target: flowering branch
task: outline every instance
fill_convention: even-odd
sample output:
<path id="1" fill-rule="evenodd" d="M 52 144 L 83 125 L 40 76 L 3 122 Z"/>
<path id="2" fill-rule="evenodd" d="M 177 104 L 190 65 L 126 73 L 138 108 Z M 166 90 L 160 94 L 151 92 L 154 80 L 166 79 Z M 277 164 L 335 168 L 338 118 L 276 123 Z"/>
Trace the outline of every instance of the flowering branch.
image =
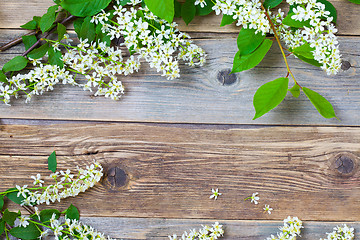
<path id="1" fill-rule="evenodd" d="M 34 49 L 41 43 L 42 39 L 47 38 L 55 29 L 55 27 L 52 28 L 52 29 L 48 31 L 45 35 L 36 42 L 26 51 L 22 54 L 22 56 L 26 56 L 29 53 Z M 76 18 L 75 16 L 71 15 L 69 16 L 62 21 L 61 20 L 61 24 L 65 24 L 67 22 Z"/>
<path id="2" fill-rule="evenodd" d="M 287 56 L 285 54 L 279 38 L 273 22 L 272 21 L 267 11 L 264 7 L 262 3 L 261 2 L 261 7 L 263 10 L 268 20 L 272 30 L 273 30 L 274 35 L 278 44 L 283 57 L 284 61 L 285 62 L 288 73 L 289 74 L 291 75 L 293 79 L 295 84 L 302 88 L 298 83 L 293 75 L 291 71 L 287 60 Z"/>

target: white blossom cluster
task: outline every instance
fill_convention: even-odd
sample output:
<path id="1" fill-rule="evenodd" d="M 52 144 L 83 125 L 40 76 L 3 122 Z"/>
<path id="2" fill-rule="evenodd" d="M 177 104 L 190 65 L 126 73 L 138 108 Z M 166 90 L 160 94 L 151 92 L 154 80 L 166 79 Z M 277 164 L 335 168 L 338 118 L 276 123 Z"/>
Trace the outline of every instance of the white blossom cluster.
<path id="1" fill-rule="evenodd" d="M 30 101 L 34 95 L 42 95 L 45 91 L 49 91 L 53 90 L 55 85 L 59 83 L 82 87 L 85 90 L 92 91 L 92 88 L 96 88 L 95 96 L 101 95 L 110 98 L 114 100 L 118 100 L 124 92 L 124 88 L 121 82 L 116 76 L 116 74 L 122 74 L 126 75 L 131 74 L 138 70 L 140 66 L 139 60 L 135 57 L 131 56 L 124 61 L 121 50 L 109 47 L 104 43 L 88 43 L 88 39 L 84 39 L 75 47 L 65 44 L 53 41 L 53 47 L 58 50 L 59 45 L 63 45 L 67 48 L 67 52 L 62 57 L 64 64 L 64 69 L 56 65 L 43 64 L 40 59 L 29 59 L 35 68 L 26 74 L 18 74 L 7 80 L 8 84 L 0 82 L 0 99 L 6 104 L 10 103 L 11 96 L 18 97 L 18 93 L 22 92 L 26 94 L 26 102 Z M 84 85 L 76 82 L 74 73 L 84 75 L 87 81 Z"/>
<path id="2" fill-rule="evenodd" d="M 337 74 L 341 67 L 341 56 L 338 47 L 338 41 L 335 35 L 337 30 L 332 22 L 334 18 L 330 16 L 330 12 L 325 9 L 325 5 L 315 0 L 286 0 L 293 9 L 291 19 L 302 22 L 308 22 L 309 25 L 299 29 L 294 30 L 288 26 L 283 24 L 284 14 L 280 8 L 278 13 L 274 15 L 268 12 L 274 26 L 281 40 L 285 42 L 286 46 L 293 49 L 309 42 L 311 48 L 315 48 L 312 52 L 314 59 L 322 65 L 321 68 L 329 75 Z M 265 11 L 261 9 L 261 1 L 255 0 L 215 0 L 215 4 L 212 8 L 218 16 L 220 13 L 232 16 L 237 21 L 236 25 L 246 28 L 256 29 L 264 35 L 267 33 L 273 33 L 273 31 L 267 18 L 266 19 Z M 206 0 L 196 0 L 194 5 L 206 6 Z"/>
<path id="3" fill-rule="evenodd" d="M 261 7 L 261 1 L 257 0 L 215 0 L 215 5 L 211 8 L 215 11 L 216 15 L 222 14 L 227 15 L 233 16 L 234 21 L 238 21 L 236 23 L 237 26 L 241 26 L 245 28 L 256 29 L 256 33 L 260 32 L 264 35 L 270 31 L 270 25 L 265 14 L 265 12 Z M 196 0 L 194 4 L 203 7 L 207 4 L 205 0 Z"/>
<path id="4" fill-rule="evenodd" d="M 296 217 L 292 217 L 288 216 L 285 220 L 284 218 L 284 226 L 283 226 L 279 228 L 281 232 L 279 232 L 278 231 L 277 236 L 271 235 L 271 237 L 269 237 L 265 240 L 296 240 L 296 236 L 300 236 L 302 225 L 302 221 Z"/>
<path id="5" fill-rule="evenodd" d="M 181 240 L 179 239 L 186 240 L 212 240 L 217 239 L 223 236 L 224 232 L 223 227 L 221 224 L 220 226 L 218 222 L 216 222 L 211 226 L 203 226 L 203 228 L 196 231 L 195 229 L 191 229 L 189 233 L 185 232 L 182 234 L 181 238 L 177 237 L 176 233 L 172 236 L 168 236 L 170 240 Z"/>
<path id="6" fill-rule="evenodd" d="M 76 179 L 69 169 L 65 171 L 55 172 L 49 176 L 57 182 L 55 184 L 44 187 L 41 185 L 45 182 L 41 178 L 40 174 L 31 177 L 34 179 L 34 186 L 28 189 L 28 185 L 20 186 L 16 185 L 17 196 L 19 197 L 21 194 L 24 199 L 21 205 L 28 205 L 26 206 L 38 205 L 44 203 L 48 205 L 56 201 L 56 200 L 60 202 L 60 200 L 71 196 L 73 197 L 78 195 L 79 193 L 84 192 L 91 187 L 92 187 L 100 180 L 103 175 L 103 168 L 98 162 L 94 162 L 94 163 L 84 169 L 77 167 L 78 171 Z"/>
<path id="7" fill-rule="evenodd" d="M 330 12 L 325 9 L 325 5 L 315 0 L 286 0 L 293 8 L 293 14 L 291 15 L 291 19 L 302 22 L 308 22 L 309 25 L 299 29 L 293 30 L 289 27 L 283 24 L 282 23 L 284 13 L 280 11 L 272 21 L 278 24 L 277 31 L 281 40 L 285 42 L 286 46 L 293 49 L 309 42 L 311 48 L 315 48 L 312 52 L 314 59 L 322 65 L 321 68 L 329 75 L 337 74 L 341 67 L 341 57 L 338 45 L 338 41 L 335 35 L 337 30 L 332 22 L 334 18 L 330 16 Z"/>
<path id="8" fill-rule="evenodd" d="M 40 239 L 48 235 L 52 232 L 54 235 L 56 240 L 63 239 L 61 240 L 74 239 L 86 239 L 109 240 L 113 240 L 109 237 L 104 235 L 103 233 L 99 232 L 92 227 L 87 225 L 82 224 L 81 222 L 75 219 L 69 219 L 65 217 L 65 222 L 60 221 L 56 218 L 56 214 L 53 214 L 51 220 L 50 218 L 50 223 L 49 228 L 42 232 Z"/>
<path id="9" fill-rule="evenodd" d="M 169 79 L 174 79 L 180 77 L 179 60 L 184 60 L 188 66 L 202 66 L 206 60 L 206 55 L 203 49 L 192 43 L 188 35 L 179 31 L 175 22 L 170 24 L 151 13 L 147 7 L 135 9 L 134 7 L 123 7 L 118 3 L 115 7 L 114 18 L 116 18 L 116 22 L 109 19 L 109 14 L 103 12 L 92 17 L 92 22 L 102 25 L 102 32 L 110 36 L 111 39 L 123 37 L 125 41 L 119 45 L 124 46 L 131 51 L 133 51 L 150 63 L 150 67 L 154 68 Z M 129 5 L 135 5 L 142 1 L 134 0 Z"/>
<path id="10" fill-rule="evenodd" d="M 72 75 L 70 72 L 55 65 L 45 65 L 41 64 L 39 60 L 31 60 L 35 66 L 38 66 L 26 74 L 18 74 L 8 79 L 7 78 L 8 84 L 6 83 L 0 82 L 0 98 L 5 104 L 9 105 L 11 96 L 17 98 L 20 91 L 26 94 L 26 102 L 29 102 L 34 95 L 42 95 L 46 91 L 53 90 L 55 85 L 59 83 L 66 84 L 77 85 Z"/>
<path id="11" fill-rule="evenodd" d="M 114 100 L 118 100 L 124 92 L 124 88 L 120 80 L 119 81 L 115 74 L 122 74 L 126 75 L 131 74 L 138 70 L 140 66 L 140 62 L 133 55 L 124 61 L 121 49 L 116 49 L 113 47 L 108 47 L 105 42 L 95 43 L 97 42 L 88 43 L 88 39 L 80 40 L 80 42 L 76 48 L 71 48 L 64 54 L 62 58 L 66 66 L 72 69 L 76 72 L 85 76 L 87 83 L 81 85 L 84 90 L 92 91 L 93 87 L 97 88 L 95 96 L 101 95 L 102 96 L 109 97 Z M 67 45 L 67 48 L 72 47 Z"/>
<path id="12" fill-rule="evenodd" d="M 327 238 L 319 240 L 353 240 L 354 238 L 354 228 L 350 228 L 345 224 L 342 225 L 344 226 L 340 226 L 334 227 L 334 231 L 330 233 L 327 233 Z"/>

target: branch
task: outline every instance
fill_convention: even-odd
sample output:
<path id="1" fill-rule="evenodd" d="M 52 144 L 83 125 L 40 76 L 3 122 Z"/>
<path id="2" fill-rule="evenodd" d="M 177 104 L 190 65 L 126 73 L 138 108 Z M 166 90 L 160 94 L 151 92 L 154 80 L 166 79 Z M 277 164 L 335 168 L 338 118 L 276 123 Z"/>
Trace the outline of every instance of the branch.
<path id="1" fill-rule="evenodd" d="M 26 51 L 21 55 L 24 56 L 25 56 L 35 48 L 39 45 L 42 40 L 42 38 L 46 38 L 55 30 L 56 26 L 54 27 L 49 31 L 33 45 Z M 75 18 L 75 16 L 71 15 L 65 19 L 60 23 L 63 24 L 64 24 L 69 21 Z"/>
<path id="2" fill-rule="evenodd" d="M 2 52 L 22 42 L 22 37 L 20 37 L 18 38 L 13 40 L 0 47 L 0 52 Z M 28 36 L 33 35 L 37 33 L 37 31 L 33 30 L 35 31 L 32 31 L 24 35 L 24 36 Z"/>
<path id="3" fill-rule="evenodd" d="M 274 35 L 278 44 L 284 59 L 284 61 L 286 65 L 288 72 L 292 77 L 294 81 L 295 84 L 302 88 L 297 82 L 291 71 L 285 54 L 283 50 L 283 48 L 280 42 L 280 40 L 277 34 L 276 29 L 267 11 L 261 3 L 261 8 L 263 9 L 266 16 L 272 29 L 274 33 Z"/>

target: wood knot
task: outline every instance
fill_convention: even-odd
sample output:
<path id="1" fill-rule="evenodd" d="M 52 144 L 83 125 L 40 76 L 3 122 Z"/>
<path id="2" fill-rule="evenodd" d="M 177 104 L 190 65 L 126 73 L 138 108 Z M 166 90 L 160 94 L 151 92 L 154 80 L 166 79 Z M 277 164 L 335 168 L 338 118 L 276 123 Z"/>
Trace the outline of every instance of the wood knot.
<path id="1" fill-rule="evenodd" d="M 231 69 L 224 69 L 220 71 L 219 71 L 217 75 L 217 80 L 224 85 L 231 85 L 235 83 L 237 79 L 236 74 L 232 73 L 231 74 Z"/>
<path id="2" fill-rule="evenodd" d="M 107 173 L 107 179 L 109 183 L 112 187 L 117 188 L 122 187 L 126 185 L 128 181 L 128 177 L 125 171 L 117 167 L 113 167 L 109 169 Z"/>
<path id="3" fill-rule="evenodd" d="M 349 61 L 342 61 L 341 69 L 345 71 L 346 70 L 348 70 L 351 66 L 351 65 Z"/>
<path id="4" fill-rule="evenodd" d="M 354 161 L 348 156 L 344 155 L 341 155 L 335 160 L 334 165 L 335 163 L 335 168 L 337 169 L 339 173 L 343 174 L 347 174 L 351 173 L 354 169 L 355 165 Z"/>

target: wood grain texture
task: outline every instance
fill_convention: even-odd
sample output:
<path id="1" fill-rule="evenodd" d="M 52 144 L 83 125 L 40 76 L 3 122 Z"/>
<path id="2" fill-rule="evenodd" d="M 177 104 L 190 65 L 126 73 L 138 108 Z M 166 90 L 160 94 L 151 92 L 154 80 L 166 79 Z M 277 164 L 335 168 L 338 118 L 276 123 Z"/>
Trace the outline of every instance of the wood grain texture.
<path id="1" fill-rule="evenodd" d="M 343 59 L 352 65 L 349 69 L 341 72 L 336 76 L 329 77 L 320 69 L 304 63 L 293 57 L 289 57 L 289 62 L 292 70 L 300 84 L 319 92 L 332 103 L 341 122 L 335 119 L 323 119 L 303 93 L 297 100 L 289 94 L 277 108 L 253 122 L 254 111 L 252 103 L 253 96 L 259 86 L 269 81 L 285 75 L 287 71 L 278 48 L 275 44 L 263 61 L 256 68 L 234 75 L 235 83 L 228 85 L 223 85 L 223 77 L 227 78 L 229 70 L 232 66 L 232 61 L 237 49 L 235 35 L 227 35 L 227 38 L 195 39 L 196 43 L 203 47 L 208 52 L 208 62 L 203 68 L 191 68 L 181 65 L 181 79 L 171 81 L 167 80 L 148 67 L 148 63 L 143 63 L 139 72 L 128 77 L 121 77 L 125 88 L 125 94 L 120 101 L 115 101 L 102 97 L 93 97 L 94 94 L 77 87 L 60 85 L 55 87 L 55 91 L 46 93 L 42 96 L 34 98 L 30 104 L 25 104 L 25 99 L 21 98 L 13 101 L 11 107 L 0 104 L 0 118 L 52 119 L 152 122 L 201 123 L 258 124 L 359 125 L 360 123 L 360 77 L 358 71 L 360 56 L 360 50 L 356 47 L 359 39 L 355 37 L 341 37 L 339 41 Z M 0 66 L 24 50 L 22 45 L 0 54 Z M 19 32 L 11 30 L 0 30 L 2 41 L 6 41 L 13 36 L 18 36 Z"/>
<path id="2" fill-rule="evenodd" d="M 34 15 L 42 16 L 46 11 L 48 7 L 53 5 L 52 0 L 26 0 L 26 7 L 24 7 L 24 0 L 15 0 L 9 1 L 5 1 L 0 1 L 0 28 L 18 28 L 26 22 L 31 20 Z M 330 0 L 337 9 L 338 17 L 337 26 L 339 30 L 339 34 L 346 35 L 360 35 L 360 14 L 359 16 L 360 7 L 357 5 L 344 0 Z M 176 20 L 179 24 L 182 30 L 190 32 L 232 32 L 234 33 L 239 32 L 239 28 L 234 25 L 224 26 L 226 27 L 220 27 L 221 17 L 214 14 L 209 15 L 211 16 L 197 17 L 187 27 L 181 18 Z"/>
<path id="3" fill-rule="evenodd" d="M 175 233 L 179 238 L 185 231 L 188 232 L 193 229 L 198 230 L 204 225 L 211 226 L 216 221 L 222 225 L 225 230 L 224 236 L 219 239 L 227 240 L 232 239 L 255 240 L 261 240 L 276 234 L 279 226 L 283 226 L 283 221 L 267 221 L 261 220 L 255 221 L 243 220 L 215 220 L 183 219 L 170 219 L 148 218 L 125 218 L 103 217 L 81 217 L 80 220 L 83 223 L 93 227 L 98 231 L 103 233 L 113 239 L 130 239 L 134 240 L 141 239 L 159 239 L 168 240 L 169 235 L 173 236 Z M 301 240 L 317 240 L 326 237 L 326 232 L 332 232 L 334 227 L 344 224 L 340 222 L 320 222 L 306 221 L 302 223 L 304 227 L 301 232 Z M 355 237 L 360 227 L 360 222 L 346 222 L 347 226 L 355 228 Z M 42 238 L 46 240 L 54 240 L 54 235 Z M 3 234 L 0 239 L 6 239 Z M 15 240 L 17 238 L 10 237 L 11 240 Z"/>
<path id="4" fill-rule="evenodd" d="M 247 220 L 263 219 L 281 220 L 289 215 L 293 215 L 305 220 L 330 221 L 360 221 L 360 188 L 359 155 L 360 128 L 342 127 L 260 127 L 244 129 L 238 126 L 220 125 L 160 124 L 137 124 L 115 123 L 113 124 L 79 124 L 40 126 L 2 125 L 0 129 L 0 174 L 1 190 L 20 184 L 30 184 L 30 176 L 40 172 L 43 176 L 49 173 L 46 166 L 48 156 L 53 150 L 57 151 L 59 169 L 75 169 L 76 164 L 82 166 L 96 159 L 104 165 L 106 176 L 102 182 L 85 194 L 63 201 L 58 207 L 65 209 L 71 202 L 79 208 L 83 216 L 181 218 Z M 254 192 L 259 192 L 261 200 L 259 206 L 243 200 Z M 209 199 L 211 188 L 218 188 L 223 195 L 216 201 Z M 271 215 L 262 212 L 263 204 L 268 204 L 275 209 Z"/>
<path id="5" fill-rule="evenodd" d="M 93 226 L 99 231 L 103 232 L 109 235 L 110 237 L 120 239 L 168 239 L 168 235 L 178 234 L 176 236 L 181 236 L 185 231 L 189 232 L 190 229 L 194 229 L 198 230 L 203 225 L 209 225 L 214 224 L 215 220 L 172 219 L 158 219 L 152 218 L 148 219 L 138 218 L 109 218 L 94 217 L 90 218 L 82 218 L 82 221 L 87 224 Z M 218 220 L 220 224 L 222 224 L 225 230 L 223 240 L 232 239 L 261 240 L 276 234 L 278 227 L 283 226 L 283 222 L 279 221 L 254 221 Z M 316 240 L 326 237 L 326 232 L 331 232 L 335 226 L 342 225 L 342 223 L 334 222 L 304 222 L 304 227 L 301 232 L 301 240 Z M 355 232 L 359 232 L 360 226 L 359 222 L 346 222 L 347 225 L 355 228 Z"/>

